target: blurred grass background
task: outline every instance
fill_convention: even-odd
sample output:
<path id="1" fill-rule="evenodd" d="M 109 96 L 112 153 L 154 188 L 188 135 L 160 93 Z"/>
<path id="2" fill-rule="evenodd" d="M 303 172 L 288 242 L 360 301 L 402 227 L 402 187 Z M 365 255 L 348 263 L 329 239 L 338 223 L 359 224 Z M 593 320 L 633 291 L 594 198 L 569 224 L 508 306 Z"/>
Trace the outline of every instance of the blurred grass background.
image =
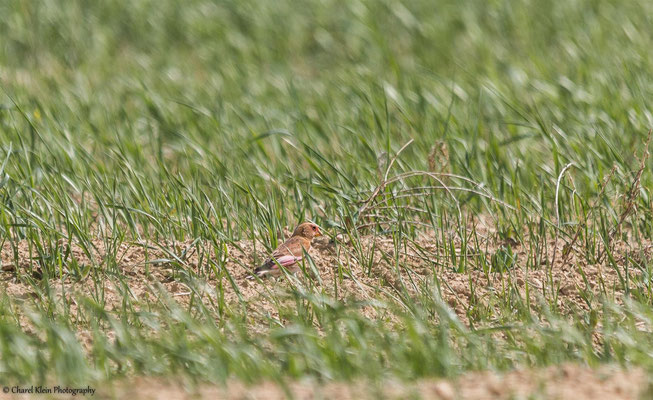
<path id="1" fill-rule="evenodd" d="M 1 124 L 4 144 L 22 152 L 21 157 L 10 158 L 5 172 L 35 187 L 62 173 L 90 191 L 136 178 L 145 184 L 135 193 L 116 192 L 119 203 L 142 209 L 155 208 L 172 217 L 189 212 L 162 203 L 161 191 L 176 190 L 178 176 L 205 207 L 208 200 L 197 193 L 204 190 L 212 201 L 237 202 L 238 185 L 245 185 L 261 202 L 285 202 L 280 213 L 312 217 L 320 205 L 329 216 L 331 189 L 354 195 L 376 184 L 377 161 L 381 153 L 392 153 L 410 139 L 416 140 L 400 157 L 405 170 L 427 169 L 429 149 L 439 140 L 447 144 L 451 171 L 483 183 L 497 196 L 512 203 L 525 196 L 545 209 L 561 167 L 573 161 L 581 172 L 575 182 L 581 195 L 596 193 L 596 184 L 615 163 L 626 167 L 645 138 L 653 117 L 647 104 L 651 94 L 650 9 L 648 2 L 573 1 L 457 2 L 336 1 L 310 2 L 299 8 L 292 2 L 135 2 L 71 3 L 6 1 L 2 6 L 2 82 L 5 95 Z M 26 156 L 30 162 L 14 169 L 13 164 Z M 14 100 L 25 116 L 15 112 Z"/>

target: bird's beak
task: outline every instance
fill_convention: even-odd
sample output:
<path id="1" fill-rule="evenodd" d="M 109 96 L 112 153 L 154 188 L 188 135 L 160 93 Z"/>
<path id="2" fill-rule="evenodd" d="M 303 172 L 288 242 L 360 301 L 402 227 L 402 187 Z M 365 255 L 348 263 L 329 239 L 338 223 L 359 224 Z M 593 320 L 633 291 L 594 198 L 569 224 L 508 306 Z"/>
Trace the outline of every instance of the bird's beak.
<path id="1" fill-rule="evenodd" d="M 318 227 L 318 229 L 315 236 L 323 236 L 323 235 L 320 229 Z"/>

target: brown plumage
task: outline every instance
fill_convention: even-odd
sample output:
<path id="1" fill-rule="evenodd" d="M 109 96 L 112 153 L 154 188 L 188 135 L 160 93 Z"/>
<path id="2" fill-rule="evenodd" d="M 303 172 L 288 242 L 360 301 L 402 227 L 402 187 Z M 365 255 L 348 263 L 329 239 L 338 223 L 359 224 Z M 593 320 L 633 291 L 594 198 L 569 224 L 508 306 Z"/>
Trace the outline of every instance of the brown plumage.
<path id="1" fill-rule="evenodd" d="M 275 277 L 280 276 L 282 272 L 279 267 L 279 264 L 293 273 L 297 271 L 297 263 L 301 261 L 304 251 L 308 252 L 311 246 L 311 242 L 314 237 L 323 235 L 318 226 L 309 222 L 304 222 L 295 229 L 291 237 L 278 247 L 262 265 L 255 269 L 254 274 L 260 277 L 274 276 Z"/>

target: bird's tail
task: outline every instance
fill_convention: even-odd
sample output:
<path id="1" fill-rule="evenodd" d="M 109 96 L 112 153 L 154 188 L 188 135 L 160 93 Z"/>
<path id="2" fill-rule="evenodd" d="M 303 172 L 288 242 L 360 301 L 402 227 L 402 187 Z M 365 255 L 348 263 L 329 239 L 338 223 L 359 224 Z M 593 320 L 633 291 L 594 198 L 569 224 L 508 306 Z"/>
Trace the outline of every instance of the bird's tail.
<path id="1" fill-rule="evenodd" d="M 257 276 L 259 278 L 263 278 L 267 277 L 270 272 L 269 270 L 265 270 L 257 271 L 255 270 L 253 274 L 248 276 L 247 279 L 250 280 L 255 280 Z"/>
<path id="2" fill-rule="evenodd" d="M 279 266 L 286 268 L 289 268 L 294 265 L 298 262 L 303 258 L 291 255 L 285 255 L 267 261 L 262 265 L 254 270 L 254 275 L 258 276 L 259 278 L 263 278 L 271 274 L 277 275 L 280 273 Z M 252 275 L 249 279 L 255 279 Z"/>
<path id="3" fill-rule="evenodd" d="M 253 275 L 248 276 L 247 279 L 252 280 L 256 279 L 255 278 L 255 277 L 264 278 L 268 276 L 271 272 L 273 266 L 274 267 L 275 266 L 274 261 L 271 262 L 269 261 L 266 262 L 254 270 Z"/>

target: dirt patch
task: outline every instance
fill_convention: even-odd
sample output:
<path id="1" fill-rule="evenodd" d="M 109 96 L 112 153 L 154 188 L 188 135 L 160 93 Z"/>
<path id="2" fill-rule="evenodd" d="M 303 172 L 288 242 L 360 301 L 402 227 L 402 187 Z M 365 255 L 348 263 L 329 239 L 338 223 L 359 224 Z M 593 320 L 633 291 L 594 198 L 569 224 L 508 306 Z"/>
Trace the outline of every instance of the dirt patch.
<path id="1" fill-rule="evenodd" d="M 202 399 L 206 398 L 231 399 L 283 399 L 287 398 L 304 399 L 322 398 L 327 399 L 373 399 L 380 398 L 395 399 L 414 398 L 447 400 L 516 399 L 562 399 L 589 400 L 640 399 L 648 389 L 646 375 L 642 370 L 625 371 L 606 366 L 594 370 L 579 365 L 567 364 L 538 370 L 518 370 L 503 374 L 486 372 L 465 374 L 455 379 L 426 379 L 410 383 L 392 381 L 374 384 L 362 382 L 346 383 L 333 382 L 322 384 L 309 381 L 290 382 L 283 387 L 276 383 L 268 382 L 250 386 L 237 382 L 232 382 L 225 386 L 200 385 L 192 386 L 151 378 L 134 379 L 128 382 L 118 382 L 107 388 L 99 388 L 98 397 L 102 399 L 125 398 L 154 399 Z"/>
<path id="2" fill-rule="evenodd" d="M 549 242 L 537 254 L 531 251 L 532 244 L 491 240 L 489 234 L 476 249 L 461 249 L 461 242 L 453 240 L 447 249 L 434 233 L 424 233 L 415 239 L 397 244 L 391 238 L 367 236 L 354 245 L 344 240 L 335 243 L 327 237 L 315 241 L 311 254 L 315 269 L 307 262 L 307 274 L 299 273 L 298 282 L 286 279 L 258 281 L 248 279 L 250 272 L 267 255 L 261 244 L 247 241 L 221 245 L 195 240 L 154 243 L 137 242 L 114 244 L 109 240 L 95 240 L 85 247 L 75 244 L 59 243 L 38 252 L 26 242 L 5 243 L 2 249 L 2 285 L 11 299 L 22 301 L 42 297 L 41 265 L 46 257 L 58 261 L 64 270 L 89 268 L 87 277 L 77 282 L 69 273 L 65 279 L 51 279 L 48 291 L 58 300 L 68 299 L 67 306 L 73 316 L 76 309 L 75 294 L 100 299 L 106 310 L 118 310 L 126 297 L 137 306 L 160 300 L 161 288 L 182 305 L 188 305 L 192 296 L 199 298 L 206 304 L 216 301 L 220 287 L 226 304 L 230 307 L 246 307 L 251 314 L 269 318 L 278 318 L 275 302 L 279 293 L 296 283 L 315 286 L 321 293 L 339 299 L 375 300 L 392 299 L 399 295 L 415 296 L 424 291 L 437 292 L 465 323 L 482 307 L 493 307 L 493 300 L 509 291 L 536 307 L 542 297 L 549 304 L 557 304 L 560 310 L 587 309 L 599 302 L 602 295 L 620 303 L 625 289 L 624 284 L 635 285 L 640 272 L 625 255 L 634 253 L 626 241 L 615 245 L 616 265 L 592 264 L 576 253 L 566 258 L 562 254 L 563 246 Z M 510 267 L 498 272 L 482 267 L 483 261 L 489 266 L 498 253 L 500 257 L 511 257 Z M 637 254 L 650 258 L 653 246 L 649 240 L 641 245 Z M 469 262 L 464 272 L 459 272 L 461 251 L 467 252 Z M 378 317 L 375 307 L 366 307 L 360 311 L 370 318 Z M 555 265 L 546 264 L 556 250 Z M 102 273 L 102 279 L 91 280 L 94 273 Z"/>

